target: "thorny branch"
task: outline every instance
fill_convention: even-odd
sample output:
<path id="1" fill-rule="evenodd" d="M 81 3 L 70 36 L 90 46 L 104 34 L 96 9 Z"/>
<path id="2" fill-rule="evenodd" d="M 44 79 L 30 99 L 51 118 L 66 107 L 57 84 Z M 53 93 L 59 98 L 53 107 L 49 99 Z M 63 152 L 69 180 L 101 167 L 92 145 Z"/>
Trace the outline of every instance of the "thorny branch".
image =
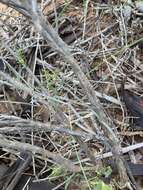
<path id="1" fill-rule="evenodd" d="M 53 124 L 47 123 L 43 123 L 41 122 L 24 119 L 18 118 L 20 117 L 4 115 L 0 114 L 0 134 L 17 134 L 21 132 L 39 131 L 52 132 L 58 132 L 63 134 L 63 133 L 67 135 L 72 135 L 72 136 L 92 139 L 93 138 L 100 138 L 94 135 L 96 135 L 83 132 L 76 132 L 69 129 L 64 128 L 62 125 L 58 125 L 58 126 Z"/>
<path id="2" fill-rule="evenodd" d="M 48 160 L 46 159 L 52 159 L 52 161 L 60 165 L 64 168 L 70 171 L 75 172 L 80 171 L 80 168 L 77 166 L 76 166 L 70 161 L 62 157 L 61 156 L 61 155 L 55 153 L 51 153 L 51 152 L 40 147 L 26 143 L 22 143 L 17 141 L 8 140 L 7 138 L 2 135 L 0 135 L 0 145 L 4 148 L 16 150 L 21 151 L 25 150 L 30 152 L 34 154 L 35 155 L 40 156 L 41 160 L 42 159 Z"/>

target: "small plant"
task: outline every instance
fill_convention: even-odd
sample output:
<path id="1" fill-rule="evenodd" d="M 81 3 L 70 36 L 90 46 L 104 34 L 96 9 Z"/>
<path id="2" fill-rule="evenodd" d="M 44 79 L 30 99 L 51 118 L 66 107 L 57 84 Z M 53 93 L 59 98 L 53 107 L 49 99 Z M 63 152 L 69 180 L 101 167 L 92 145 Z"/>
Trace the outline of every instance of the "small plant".
<path id="1" fill-rule="evenodd" d="M 19 48 L 18 50 L 17 48 L 17 55 L 18 63 L 21 65 L 25 65 L 26 61 L 26 60 L 23 49 Z"/>
<path id="2" fill-rule="evenodd" d="M 91 187 L 92 190 L 112 190 L 111 186 L 106 184 L 101 180 L 93 182 L 90 183 Z"/>
<path id="3" fill-rule="evenodd" d="M 59 73 L 59 71 L 57 70 L 53 72 L 52 72 L 48 70 L 43 70 L 43 76 L 45 77 L 46 81 L 46 87 L 47 87 L 49 91 L 51 91 L 55 93 L 57 92 L 56 85 L 58 79 Z"/>
<path id="4" fill-rule="evenodd" d="M 61 175 L 63 171 L 62 167 L 55 166 L 52 171 L 52 172 L 49 177 L 55 177 Z"/>

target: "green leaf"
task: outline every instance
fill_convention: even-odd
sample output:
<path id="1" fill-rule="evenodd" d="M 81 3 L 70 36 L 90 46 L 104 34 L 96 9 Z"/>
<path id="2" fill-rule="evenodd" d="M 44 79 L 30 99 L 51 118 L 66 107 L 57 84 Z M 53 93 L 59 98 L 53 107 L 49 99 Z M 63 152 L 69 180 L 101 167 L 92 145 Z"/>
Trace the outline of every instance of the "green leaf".
<path id="1" fill-rule="evenodd" d="M 55 166 L 52 171 L 52 173 L 48 176 L 51 177 L 55 177 L 63 174 L 63 170 L 62 167 Z"/>
<path id="2" fill-rule="evenodd" d="M 112 188 L 108 185 L 103 182 L 103 181 L 98 181 L 98 183 L 97 181 L 94 189 L 97 190 L 112 190 Z"/>

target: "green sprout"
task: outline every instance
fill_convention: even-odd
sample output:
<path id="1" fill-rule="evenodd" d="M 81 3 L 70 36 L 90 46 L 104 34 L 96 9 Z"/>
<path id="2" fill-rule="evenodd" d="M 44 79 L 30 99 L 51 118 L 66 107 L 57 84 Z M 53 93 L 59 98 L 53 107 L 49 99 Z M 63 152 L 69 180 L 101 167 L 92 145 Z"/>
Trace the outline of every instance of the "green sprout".
<path id="1" fill-rule="evenodd" d="M 63 168 L 59 166 L 56 166 L 52 168 L 52 171 L 50 175 L 49 174 L 49 179 L 52 178 L 57 178 L 62 175 L 63 175 Z"/>
<path id="2" fill-rule="evenodd" d="M 18 63 L 21 65 L 25 65 L 26 61 L 26 60 L 23 49 L 19 48 L 18 50 L 17 48 L 17 55 Z"/>
<path id="3" fill-rule="evenodd" d="M 59 75 L 59 71 L 57 70 L 53 72 L 52 72 L 48 70 L 45 70 L 44 68 L 43 73 L 43 74 L 46 80 L 46 87 L 50 90 L 48 91 L 56 92 L 57 91 L 56 86 L 58 79 Z"/>

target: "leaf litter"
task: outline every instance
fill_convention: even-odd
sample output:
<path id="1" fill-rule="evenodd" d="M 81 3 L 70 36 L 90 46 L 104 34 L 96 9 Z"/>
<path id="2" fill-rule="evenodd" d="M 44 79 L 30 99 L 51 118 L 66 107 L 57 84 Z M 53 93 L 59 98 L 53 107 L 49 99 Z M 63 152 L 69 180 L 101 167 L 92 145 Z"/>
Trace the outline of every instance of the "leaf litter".
<path id="1" fill-rule="evenodd" d="M 32 147 L 34 159 L 29 163 L 25 170 L 30 176 L 38 176 L 39 180 L 47 179 L 53 183 L 60 189 L 89 189 L 93 189 L 97 188 L 102 189 L 118 189 L 118 185 L 113 180 L 119 181 L 117 171 L 112 172 L 117 174 L 112 178 L 113 175 L 106 176 L 104 172 L 99 172 L 100 170 L 109 166 L 114 170 L 111 163 L 106 164 L 106 161 L 94 164 L 92 157 L 106 153 L 108 153 L 109 149 L 108 145 L 98 122 L 96 124 L 96 129 L 93 129 L 93 118 L 94 114 L 90 108 L 90 103 L 82 90 L 76 77 L 73 73 L 69 64 L 64 62 L 61 57 L 50 48 L 43 38 L 36 33 L 33 27 L 22 15 L 10 8 L 1 6 L 1 14 L 2 32 L 0 35 L 2 40 L 1 47 L 1 55 L 4 61 L 0 61 L 0 70 L 8 74 L 15 82 L 16 86 L 6 79 L 0 77 L 1 83 L 0 121 L 5 138 L 2 142 L 21 142 L 23 146 L 30 145 L 37 145 Z M 142 39 L 142 22 L 141 7 L 135 7 L 134 1 L 131 6 L 127 3 L 122 4 L 118 1 L 89 1 L 87 9 L 87 14 L 85 14 L 85 2 L 81 1 L 57 1 L 46 5 L 46 1 L 39 1 L 39 6 L 43 7 L 44 15 L 59 33 L 60 37 L 70 46 L 72 54 L 80 63 L 82 70 L 87 76 L 106 111 L 116 125 L 115 133 L 122 134 L 119 138 L 123 147 L 142 142 L 142 138 L 138 132 L 136 135 L 125 135 L 129 132 L 137 131 L 143 128 L 143 120 L 142 77 L 143 73 L 141 68 L 142 60 L 141 58 L 142 54 L 139 43 Z M 57 161 L 54 157 L 46 159 L 46 155 L 38 153 L 37 148 L 48 150 L 51 153 L 60 154 L 73 163 L 77 162 L 82 170 L 73 175 L 71 171 L 60 173 L 56 173 L 59 166 L 56 165 Z M 137 181 L 142 179 L 142 152 L 140 148 L 131 152 L 126 153 L 125 157 Z M 16 148 L 1 147 L 1 163 L 10 166 L 18 161 L 14 161 L 19 155 L 20 149 Z M 16 131 L 12 133 L 4 132 L 10 126 L 9 122 L 13 128 L 27 125 L 24 132 Z M 37 122 L 37 131 L 34 127 L 30 133 L 28 127 L 32 126 L 32 121 Z M 75 134 L 83 138 L 83 146 L 81 146 L 80 141 L 76 140 Z M 121 84 L 125 76 L 127 77 L 125 84 L 125 89 L 121 90 Z M 60 126 L 61 130 L 60 132 L 51 129 Z M 13 180 L 7 184 L 13 186 Z M 129 117 L 133 117 L 133 122 L 130 122 Z M 54 84 L 51 80 L 55 75 Z M 14 116 L 10 121 L 8 116 Z M 56 175 L 50 178 L 51 173 Z M 17 54 L 14 52 L 22 52 L 22 54 Z M 44 124 L 45 128 L 39 128 Z M 65 162 L 62 159 L 58 161 Z M 47 77 L 44 73 L 48 73 Z M 90 156 L 90 160 L 86 161 Z M 136 91 L 136 94 L 131 92 Z"/>

